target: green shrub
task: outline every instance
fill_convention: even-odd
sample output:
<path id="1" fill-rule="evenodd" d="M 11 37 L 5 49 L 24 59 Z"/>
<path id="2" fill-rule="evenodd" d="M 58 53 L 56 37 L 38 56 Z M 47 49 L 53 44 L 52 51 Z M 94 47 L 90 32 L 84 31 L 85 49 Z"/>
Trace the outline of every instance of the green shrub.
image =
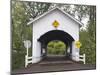
<path id="1" fill-rule="evenodd" d="M 61 55 L 65 54 L 66 46 L 63 42 L 58 40 L 54 40 L 54 41 L 49 42 L 47 46 L 48 55 L 49 54 L 53 54 L 60 55 L 61 53 Z"/>

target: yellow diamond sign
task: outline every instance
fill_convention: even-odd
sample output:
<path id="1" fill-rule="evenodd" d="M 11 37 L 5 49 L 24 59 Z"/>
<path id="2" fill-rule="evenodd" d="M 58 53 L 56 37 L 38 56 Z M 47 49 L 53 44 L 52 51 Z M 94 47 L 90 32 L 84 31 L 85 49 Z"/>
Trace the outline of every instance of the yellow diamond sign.
<path id="1" fill-rule="evenodd" d="M 83 45 L 79 42 L 81 41 L 76 41 L 75 44 L 76 48 L 79 48 Z"/>
<path id="2" fill-rule="evenodd" d="M 55 20 L 53 23 L 53 25 L 56 29 L 59 25 L 59 22 Z"/>

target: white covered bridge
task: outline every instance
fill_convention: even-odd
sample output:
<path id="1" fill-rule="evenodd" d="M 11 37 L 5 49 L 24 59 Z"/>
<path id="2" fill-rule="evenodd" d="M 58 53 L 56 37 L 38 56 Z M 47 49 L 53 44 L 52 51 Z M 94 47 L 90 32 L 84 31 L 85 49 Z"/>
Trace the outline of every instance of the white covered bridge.
<path id="1" fill-rule="evenodd" d="M 85 62 L 85 61 L 84 57 L 86 56 L 80 56 L 84 58 L 82 59 L 78 58 L 80 57 L 79 52 L 80 51 L 78 47 L 77 49 L 75 42 L 78 41 L 79 41 L 79 32 L 80 28 L 83 24 L 79 21 L 64 11 L 57 7 L 56 7 L 52 9 L 37 17 L 33 20 L 28 23 L 27 25 L 33 24 L 33 37 L 32 41 L 33 39 L 32 44 L 32 57 L 28 57 L 28 53 L 26 56 L 25 61 L 26 59 L 25 63 L 27 64 L 25 64 L 27 67 L 28 63 L 36 63 L 42 60 L 44 57 L 45 56 L 47 55 L 47 49 L 46 49 L 48 42 L 52 41 L 53 40 L 59 40 L 64 42 L 68 47 L 66 50 L 66 53 L 69 54 L 68 58 L 69 56 L 72 60 L 76 61 L 80 61 L 80 60 Z M 30 61 L 28 61 L 28 59 L 33 59 Z"/>

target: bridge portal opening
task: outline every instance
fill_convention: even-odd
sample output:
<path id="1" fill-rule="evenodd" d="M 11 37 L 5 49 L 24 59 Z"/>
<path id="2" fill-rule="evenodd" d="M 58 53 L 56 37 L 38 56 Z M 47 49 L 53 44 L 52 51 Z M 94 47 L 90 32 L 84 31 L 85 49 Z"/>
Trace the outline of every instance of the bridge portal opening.
<path id="1" fill-rule="evenodd" d="M 61 55 L 59 56 L 65 55 L 63 56 L 70 57 L 72 54 L 72 42 L 74 41 L 73 37 L 69 34 L 61 30 L 54 30 L 50 31 L 40 36 L 41 37 L 37 40 L 41 43 L 41 56 L 44 58 L 50 55 L 54 55 L 52 56 L 56 55 L 54 56 Z"/>

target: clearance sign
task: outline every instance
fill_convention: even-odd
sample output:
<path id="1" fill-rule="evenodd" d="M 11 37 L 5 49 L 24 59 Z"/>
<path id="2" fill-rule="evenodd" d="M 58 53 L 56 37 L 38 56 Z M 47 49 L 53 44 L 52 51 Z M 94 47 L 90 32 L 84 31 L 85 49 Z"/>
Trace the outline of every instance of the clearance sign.
<path id="1" fill-rule="evenodd" d="M 76 41 L 75 44 L 76 48 L 79 48 L 83 45 L 79 42 L 81 41 Z"/>

